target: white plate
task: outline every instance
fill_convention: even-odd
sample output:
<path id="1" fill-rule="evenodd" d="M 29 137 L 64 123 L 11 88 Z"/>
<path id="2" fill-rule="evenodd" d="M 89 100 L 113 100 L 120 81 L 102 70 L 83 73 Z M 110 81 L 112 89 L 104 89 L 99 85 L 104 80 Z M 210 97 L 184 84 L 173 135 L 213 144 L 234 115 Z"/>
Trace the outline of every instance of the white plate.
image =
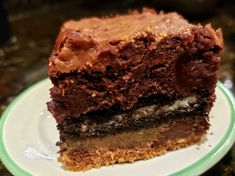
<path id="1" fill-rule="evenodd" d="M 210 120 L 211 126 L 208 133 L 206 141 L 200 145 L 194 145 L 190 147 L 170 152 L 159 157 L 144 161 L 140 161 L 130 164 L 124 164 L 107 166 L 85 172 L 73 172 L 64 170 L 61 164 L 56 161 L 58 148 L 54 145 L 59 139 L 55 121 L 51 116 L 47 110 L 46 104 L 49 100 L 49 93 L 48 89 L 52 86 L 49 80 L 47 79 L 36 84 L 25 91 L 14 100 L 4 113 L 1 119 L 0 130 L 0 156 L 2 161 L 7 168 L 11 172 L 16 176 L 79 176 L 138 176 L 146 175 L 150 176 L 165 175 L 197 175 L 202 173 L 211 167 L 225 155 L 232 145 L 235 139 L 235 122 L 234 101 L 232 95 L 223 87 L 221 83 L 218 83 L 216 90 L 217 99 L 210 115 Z"/>

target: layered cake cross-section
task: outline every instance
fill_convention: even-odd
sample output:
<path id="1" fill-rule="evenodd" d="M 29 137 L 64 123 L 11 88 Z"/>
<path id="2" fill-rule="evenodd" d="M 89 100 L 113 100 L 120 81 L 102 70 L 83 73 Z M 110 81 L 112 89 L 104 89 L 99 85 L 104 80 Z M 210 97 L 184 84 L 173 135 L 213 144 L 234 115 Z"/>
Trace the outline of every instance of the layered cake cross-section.
<path id="1" fill-rule="evenodd" d="M 204 26 L 191 24 L 176 13 L 158 13 L 150 9 L 146 9 L 141 12 L 133 12 L 129 14 L 100 18 L 88 18 L 77 21 L 69 21 L 64 24 L 57 38 L 54 49 L 49 59 L 49 76 L 54 86 L 50 90 L 52 100 L 48 104 L 48 108 L 56 120 L 60 136 L 58 144 L 60 148 L 60 155 L 59 159 L 67 170 L 82 171 L 116 163 L 132 162 L 138 160 L 148 159 L 164 153 L 169 150 L 173 150 L 203 141 L 209 126 L 209 113 L 215 100 L 215 88 L 217 80 L 216 72 L 219 66 L 220 60 L 219 53 L 223 47 L 222 35 L 220 29 L 214 30 L 209 24 Z"/>

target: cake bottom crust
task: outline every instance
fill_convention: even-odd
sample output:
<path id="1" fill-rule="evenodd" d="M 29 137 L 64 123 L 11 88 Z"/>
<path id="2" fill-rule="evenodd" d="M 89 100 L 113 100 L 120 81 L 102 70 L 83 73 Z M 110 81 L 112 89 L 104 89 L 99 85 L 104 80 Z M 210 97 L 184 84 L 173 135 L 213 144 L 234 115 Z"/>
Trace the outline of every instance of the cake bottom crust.
<path id="1" fill-rule="evenodd" d="M 117 163 L 130 163 L 139 160 L 144 160 L 152 158 L 156 156 L 162 155 L 168 151 L 174 150 L 188 146 L 196 143 L 200 143 L 204 141 L 206 132 L 209 128 L 208 117 L 197 117 L 196 119 L 192 118 L 181 119 L 173 120 L 159 126 L 153 127 L 146 129 L 139 130 L 128 132 L 124 132 L 119 134 L 106 136 L 101 138 L 93 138 L 82 140 L 70 139 L 60 144 L 61 154 L 58 160 L 63 163 L 64 168 L 69 170 L 78 171 L 85 171 L 93 168 L 97 168 L 105 165 L 109 165 Z"/>

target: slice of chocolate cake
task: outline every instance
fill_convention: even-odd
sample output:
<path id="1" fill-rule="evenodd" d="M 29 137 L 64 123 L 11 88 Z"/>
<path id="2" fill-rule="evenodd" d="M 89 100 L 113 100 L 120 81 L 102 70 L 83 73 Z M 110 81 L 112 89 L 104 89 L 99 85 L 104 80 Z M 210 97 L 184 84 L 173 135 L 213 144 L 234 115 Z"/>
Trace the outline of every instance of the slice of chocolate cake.
<path id="1" fill-rule="evenodd" d="M 64 24 L 58 37 L 53 51 L 49 60 L 49 75 L 54 87 L 50 89 L 52 99 L 48 104 L 48 108 L 58 123 L 58 128 L 60 135 L 60 159 L 66 169 L 80 171 L 115 163 L 132 162 L 136 160 L 148 159 L 166 152 L 193 144 L 202 141 L 209 127 L 209 120 L 208 115 L 215 99 L 215 88 L 217 80 L 216 72 L 220 62 L 219 53 L 223 46 L 221 30 L 212 30 L 210 25 L 203 26 L 190 24 L 176 13 L 158 13 L 147 9 L 140 13 L 135 12 L 130 14 L 106 18 L 89 18 L 78 21 L 69 21 Z"/>

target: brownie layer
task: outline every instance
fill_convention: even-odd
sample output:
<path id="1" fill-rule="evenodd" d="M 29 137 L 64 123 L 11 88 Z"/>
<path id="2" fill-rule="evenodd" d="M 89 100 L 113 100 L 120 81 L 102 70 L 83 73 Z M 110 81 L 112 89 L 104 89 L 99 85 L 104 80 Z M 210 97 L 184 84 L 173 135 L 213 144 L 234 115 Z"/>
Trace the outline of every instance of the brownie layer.
<path id="1" fill-rule="evenodd" d="M 220 60 L 218 53 L 221 49 L 214 41 L 209 27 L 195 29 L 193 34 L 187 35 L 170 36 L 164 39 L 152 50 L 149 48 L 155 41 L 151 36 L 141 37 L 130 43 L 127 43 L 125 47 L 121 49 L 115 54 L 108 50 L 100 56 L 103 60 L 99 62 L 104 64 L 106 69 L 97 71 L 92 68 L 77 72 L 65 73 L 57 77 L 50 76 L 54 86 L 51 90 L 52 103 L 55 110 L 51 111 L 58 122 L 70 116 L 78 117 L 82 114 L 109 108 L 113 106 L 119 107 L 120 111 L 133 108 L 139 101 L 143 97 L 148 97 L 155 94 L 159 94 L 172 96 L 176 96 L 180 98 L 194 94 L 199 90 L 206 91 L 213 95 L 217 80 L 216 73 Z M 61 112 L 57 114 L 54 112 Z"/>
<path id="2" fill-rule="evenodd" d="M 207 115 L 206 107 L 205 105 L 210 101 L 209 97 L 205 97 L 202 99 L 196 96 L 187 97 L 173 101 L 168 102 L 163 100 L 161 101 L 158 98 L 157 102 L 162 102 L 153 104 L 157 99 L 156 97 L 152 97 L 146 100 L 145 104 L 139 104 L 139 107 L 137 108 L 122 112 L 113 111 L 109 109 L 98 112 L 94 112 L 83 115 L 79 118 L 71 118 L 64 121 L 57 126 L 60 132 L 61 140 L 65 139 L 66 137 L 83 138 L 89 137 L 104 136 L 108 134 L 113 134 L 125 131 L 129 131 L 143 128 L 147 128 L 155 125 L 163 123 L 169 119 L 176 116 L 183 117 L 189 115 Z"/>
<path id="3" fill-rule="evenodd" d="M 178 118 L 176 117 L 162 124 L 146 129 L 137 130 L 128 132 L 119 133 L 115 135 L 110 135 L 103 137 L 83 139 L 77 140 L 79 139 L 68 138 L 60 145 L 61 151 L 60 150 L 61 155 L 59 160 L 63 162 L 66 169 L 81 171 L 82 170 L 86 170 L 104 165 L 108 165 L 116 163 L 131 162 L 142 159 L 148 159 L 153 157 L 164 153 L 168 150 L 174 150 L 179 148 L 184 147 L 197 142 L 201 142 L 209 126 L 207 119 L 207 117 L 198 116 L 193 118 L 192 117 Z"/>

